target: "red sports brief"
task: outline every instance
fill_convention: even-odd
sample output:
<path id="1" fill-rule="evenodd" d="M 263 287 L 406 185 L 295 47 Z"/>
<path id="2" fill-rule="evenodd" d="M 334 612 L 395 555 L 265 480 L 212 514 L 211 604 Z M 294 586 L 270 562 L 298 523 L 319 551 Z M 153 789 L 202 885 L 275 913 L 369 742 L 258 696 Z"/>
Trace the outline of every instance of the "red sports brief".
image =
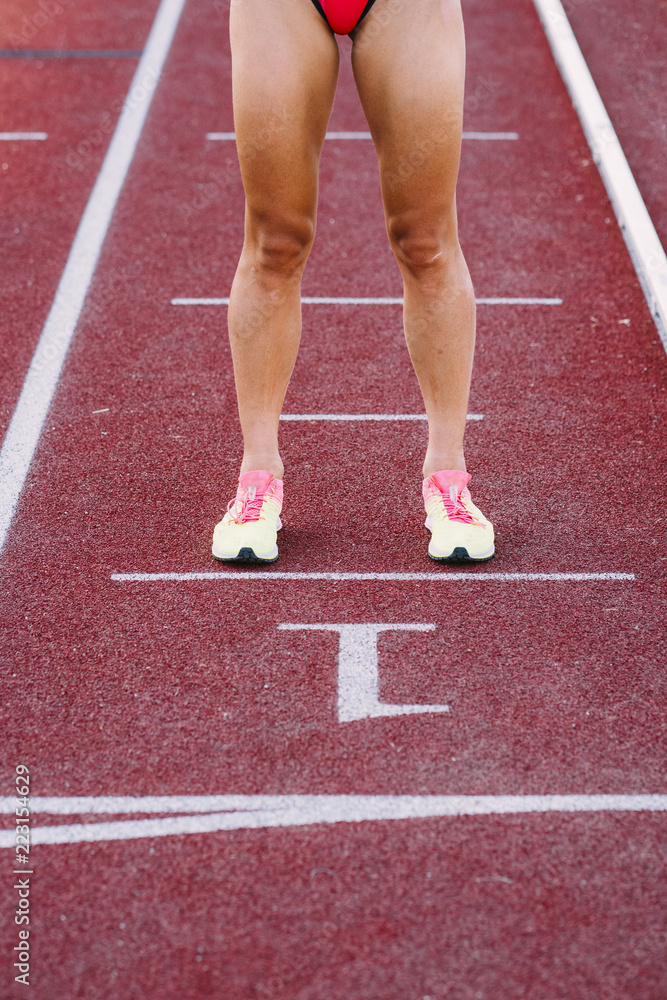
<path id="1" fill-rule="evenodd" d="M 372 7 L 375 0 L 313 0 L 314 4 L 334 32 L 341 34 L 349 34 L 360 22 Z"/>

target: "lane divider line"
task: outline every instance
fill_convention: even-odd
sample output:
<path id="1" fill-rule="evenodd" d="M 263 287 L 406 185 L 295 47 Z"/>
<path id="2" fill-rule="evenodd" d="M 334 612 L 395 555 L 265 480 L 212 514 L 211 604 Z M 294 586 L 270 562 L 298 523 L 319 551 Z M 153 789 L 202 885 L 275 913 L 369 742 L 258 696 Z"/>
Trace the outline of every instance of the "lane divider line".
<path id="1" fill-rule="evenodd" d="M 403 297 L 388 297 L 301 297 L 301 303 L 308 305 L 403 305 Z M 478 305 L 546 305 L 553 306 L 562 304 L 564 299 L 556 297 L 479 297 L 475 300 Z M 229 305 L 229 297 L 209 297 L 205 298 L 177 297 L 171 299 L 171 305 L 178 306 L 204 305 L 209 306 Z"/>
<path id="2" fill-rule="evenodd" d="M 41 59 L 60 58 L 64 59 L 77 58 L 107 58 L 111 59 L 120 58 L 139 58 L 142 54 L 142 50 L 88 50 L 84 49 L 72 50 L 58 50 L 0 49 L 0 58 L 29 58 Z"/>
<path id="3" fill-rule="evenodd" d="M 0 141 L 36 141 L 45 140 L 48 138 L 48 134 L 44 132 L 0 132 Z"/>
<path id="4" fill-rule="evenodd" d="M 664 347 L 667 352 L 667 258 L 605 107 L 578 44 L 560 0 L 533 0 L 558 67 L 580 121 L 593 157 L 604 183 L 649 307 Z"/>
<path id="5" fill-rule="evenodd" d="M 615 794 L 575 795 L 524 795 L 476 796 L 342 795 L 226 796 L 77 799 L 31 798 L 31 812 L 51 815 L 103 813 L 114 815 L 131 813 L 180 812 L 187 809 L 195 814 L 148 819 L 31 827 L 31 844 L 86 843 L 176 835 L 212 833 L 228 830 L 394 820 L 414 820 L 430 818 L 530 814 L 625 812 L 667 812 L 667 794 Z M 0 848 L 15 848 L 16 831 L 0 830 Z M 2 798 L 2 813 L 14 813 L 15 799 Z"/>
<path id="6" fill-rule="evenodd" d="M 477 571 L 465 572 L 399 573 L 328 572 L 248 571 L 173 572 L 151 573 L 112 573 L 110 579 L 116 582 L 178 582 L 220 580 L 236 580 L 240 582 L 248 580 L 261 580 L 266 582 L 275 580 L 306 581 L 315 580 L 320 581 L 441 582 L 542 582 L 633 582 L 636 574 L 619 572 L 547 573 L 493 572 Z"/>
<path id="7" fill-rule="evenodd" d="M 512 132 L 484 132 L 473 131 L 462 133 L 463 140 L 495 141 L 517 141 L 520 133 Z M 325 133 L 325 140 L 371 140 L 371 133 L 366 131 L 333 131 Z M 235 141 L 236 137 L 235 132 L 211 132 L 206 134 L 206 139 L 213 141 Z"/>
<path id="8" fill-rule="evenodd" d="M 427 414 L 331 414 L 318 413 L 314 414 L 280 414 L 280 421 L 304 421 L 308 422 L 331 421 L 377 421 L 427 421 Z M 467 421 L 480 421 L 484 419 L 484 414 L 468 413 Z"/>
<path id="9" fill-rule="evenodd" d="M 161 0 L 143 55 L 137 67 L 121 114 L 80 223 L 52 304 L 29 368 L 0 453 L 0 552 L 3 546 L 69 349 L 108 228 L 131 162 L 173 37 L 186 0 Z"/>
<path id="10" fill-rule="evenodd" d="M 242 794 L 110 796 L 30 796 L 31 813 L 53 816 L 61 816 L 202 813 L 269 810 L 274 811 L 301 806 L 316 806 L 323 803 L 338 805 L 353 803 L 376 805 L 381 808 L 388 804 L 433 806 L 450 809 L 449 815 L 459 815 L 462 808 L 467 815 L 500 812 L 565 810 L 569 811 L 610 810 L 667 810 L 667 795 L 661 793 L 600 794 L 495 795 L 397 795 L 379 794 L 371 795 L 349 794 Z M 9 796 L 0 796 L 0 814 L 14 815 L 16 800 Z"/>

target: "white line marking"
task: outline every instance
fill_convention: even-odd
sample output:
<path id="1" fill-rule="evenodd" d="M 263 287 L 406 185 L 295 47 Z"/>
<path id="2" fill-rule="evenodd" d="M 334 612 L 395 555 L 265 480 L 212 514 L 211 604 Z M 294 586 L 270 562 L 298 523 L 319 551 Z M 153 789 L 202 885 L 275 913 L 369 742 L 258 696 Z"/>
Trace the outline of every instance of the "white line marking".
<path id="1" fill-rule="evenodd" d="M 385 805 L 408 804 L 446 806 L 449 815 L 491 814 L 516 811 L 593 811 L 609 809 L 667 811 L 667 795 L 661 793 L 607 794 L 543 795 L 434 795 L 412 796 L 403 795 L 251 794 L 136 796 L 31 796 L 30 805 L 32 813 L 54 816 L 208 813 L 230 811 L 278 810 L 302 805 L 313 806 L 322 803 L 341 805 L 349 803 Z M 0 796 L 0 814 L 14 815 L 15 797 Z"/>
<path id="2" fill-rule="evenodd" d="M 24 141 L 22 140 L 35 141 L 45 140 L 48 138 L 48 134 L 43 132 L 0 132 L 0 141 Z"/>
<path id="3" fill-rule="evenodd" d="M 463 132 L 462 136 L 463 140 L 515 141 L 519 139 L 519 134 L 515 132 L 473 132 Z M 362 131 L 334 131 L 325 133 L 325 140 L 371 140 L 371 133 Z M 235 141 L 235 132 L 211 132 L 206 134 L 206 139 L 214 141 Z"/>
<path id="4" fill-rule="evenodd" d="M 655 320 L 663 345 L 667 351 L 667 259 L 605 107 L 579 47 L 560 0 L 534 0 L 553 54 L 580 120 L 590 148 L 608 193 L 651 312 Z"/>
<path id="5" fill-rule="evenodd" d="M 576 573 L 507 573 L 479 570 L 467 572 L 449 572 L 444 569 L 440 572 L 423 573 L 301 572 L 288 572 L 268 570 L 258 571 L 234 571 L 143 573 L 113 573 L 110 578 L 117 582 L 153 582 L 162 581 L 175 582 L 221 580 L 260 580 L 268 582 L 274 580 L 300 580 L 416 582 L 551 582 L 602 582 L 635 581 L 635 574 L 618 572 Z"/>
<path id="6" fill-rule="evenodd" d="M 311 297 L 306 297 L 301 298 L 302 304 L 333 305 L 403 305 L 403 297 L 333 297 L 329 296 Z"/>
<path id="7" fill-rule="evenodd" d="M 165 60 L 186 0 L 161 0 L 143 55 L 138 65 L 124 106 L 99 174 L 83 215 L 52 305 L 30 366 L 0 453 L 0 551 L 3 545 L 58 382 L 59 376 L 85 300 L 114 209 L 134 153 Z"/>
<path id="8" fill-rule="evenodd" d="M 482 298 L 476 298 L 476 303 L 483 305 L 560 305 L 564 302 L 562 298 L 554 297 L 486 297 Z"/>
<path id="9" fill-rule="evenodd" d="M 327 140 L 371 140 L 371 133 L 367 131 L 332 131 L 326 133 L 325 138 Z"/>
<path id="10" fill-rule="evenodd" d="M 403 305 L 403 297 L 302 297 L 302 304 L 313 305 Z M 551 297 L 540 298 L 534 297 L 481 297 L 476 299 L 477 305 L 562 305 L 563 298 Z M 170 299 L 173 306 L 188 306 L 197 305 L 212 306 L 229 305 L 229 297 L 209 297 L 203 298 L 178 297 Z"/>
<path id="11" fill-rule="evenodd" d="M 461 137 L 465 140 L 508 141 L 515 141 L 519 140 L 519 133 L 515 132 L 463 132 Z"/>
<path id="12" fill-rule="evenodd" d="M 277 625 L 279 630 L 301 631 L 306 630 L 322 630 L 339 632 L 338 671 L 338 718 L 341 723 L 367 719 L 429 713 L 446 713 L 450 711 L 450 705 L 418 704 L 388 704 L 379 702 L 379 679 L 377 637 L 380 632 L 391 631 L 433 631 L 436 627 L 434 623 L 382 624 L 363 623 L 353 624 L 290 624 Z"/>
<path id="13" fill-rule="evenodd" d="M 613 812 L 667 812 L 667 794 L 601 795 L 412 796 L 402 795 L 286 795 L 282 796 L 240 795 L 128 798 L 31 798 L 31 812 L 54 815 L 118 814 L 191 812 L 196 814 L 164 818 L 67 825 L 31 826 L 32 844 L 81 843 L 175 835 L 218 832 L 224 830 L 281 827 L 439 817 L 486 816 L 521 814 Z M 0 848 L 16 849 L 14 829 L 0 831 Z M 0 800 L 2 813 L 14 814 L 15 799 L 4 798 Z"/>
<path id="14" fill-rule="evenodd" d="M 428 417 L 424 414 L 281 414 L 280 420 L 287 421 L 385 421 L 426 421 Z M 483 414 L 467 414 L 467 421 L 480 421 L 484 419 Z"/>

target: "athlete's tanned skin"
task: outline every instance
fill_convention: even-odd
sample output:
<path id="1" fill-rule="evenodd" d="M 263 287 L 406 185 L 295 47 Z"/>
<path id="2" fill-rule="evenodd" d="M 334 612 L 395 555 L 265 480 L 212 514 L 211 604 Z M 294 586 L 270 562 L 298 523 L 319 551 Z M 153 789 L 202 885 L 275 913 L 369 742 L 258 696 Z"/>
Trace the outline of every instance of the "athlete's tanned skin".
<path id="1" fill-rule="evenodd" d="M 466 470 L 463 447 L 475 335 L 475 305 L 471 279 L 458 242 L 455 195 L 461 143 L 465 54 L 462 17 L 458 0 L 378 0 L 353 33 L 352 63 L 357 87 L 378 155 L 387 232 L 404 281 L 404 325 L 407 344 L 425 401 L 429 432 L 423 475 L 430 476 L 440 470 Z M 300 283 L 315 233 L 319 159 L 334 97 L 340 57 L 335 37 L 311 0 L 232 0 L 230 24 L 233 62 L 233 96 L 237 146 L 246 198 L 245 241 L 230 296 L 229 328 L 244 448 L 241 473 L 262 469 L 282 480 L 284 470 L 278 447 L 279 416 L 299 345 L 301 330 Z"/>

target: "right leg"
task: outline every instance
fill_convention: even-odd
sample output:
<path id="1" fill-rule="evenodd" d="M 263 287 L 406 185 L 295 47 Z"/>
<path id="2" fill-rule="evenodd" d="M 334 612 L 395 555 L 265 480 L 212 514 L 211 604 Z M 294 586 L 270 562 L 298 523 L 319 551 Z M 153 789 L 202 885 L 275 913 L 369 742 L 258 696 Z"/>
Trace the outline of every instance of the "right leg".
<path id="1" fill-rule="evenodd" d="M 295 363 L 301 332 L 300 282 L 314 236 L 317 200 L 319 159 L 332 106 L 338 71 L 338 48 L 333 35 L 310 0 L 235 0 L 231 6 L 230 29 L 232 49 L 233 102 L 238 154 L 246 198 L 245 241 L 230 295 L 229 331 L 244 449 L 241 473 L 264 469 L 282 480 L 283 467 L 278 448 L 278 422 L 287 386 Z"/>

